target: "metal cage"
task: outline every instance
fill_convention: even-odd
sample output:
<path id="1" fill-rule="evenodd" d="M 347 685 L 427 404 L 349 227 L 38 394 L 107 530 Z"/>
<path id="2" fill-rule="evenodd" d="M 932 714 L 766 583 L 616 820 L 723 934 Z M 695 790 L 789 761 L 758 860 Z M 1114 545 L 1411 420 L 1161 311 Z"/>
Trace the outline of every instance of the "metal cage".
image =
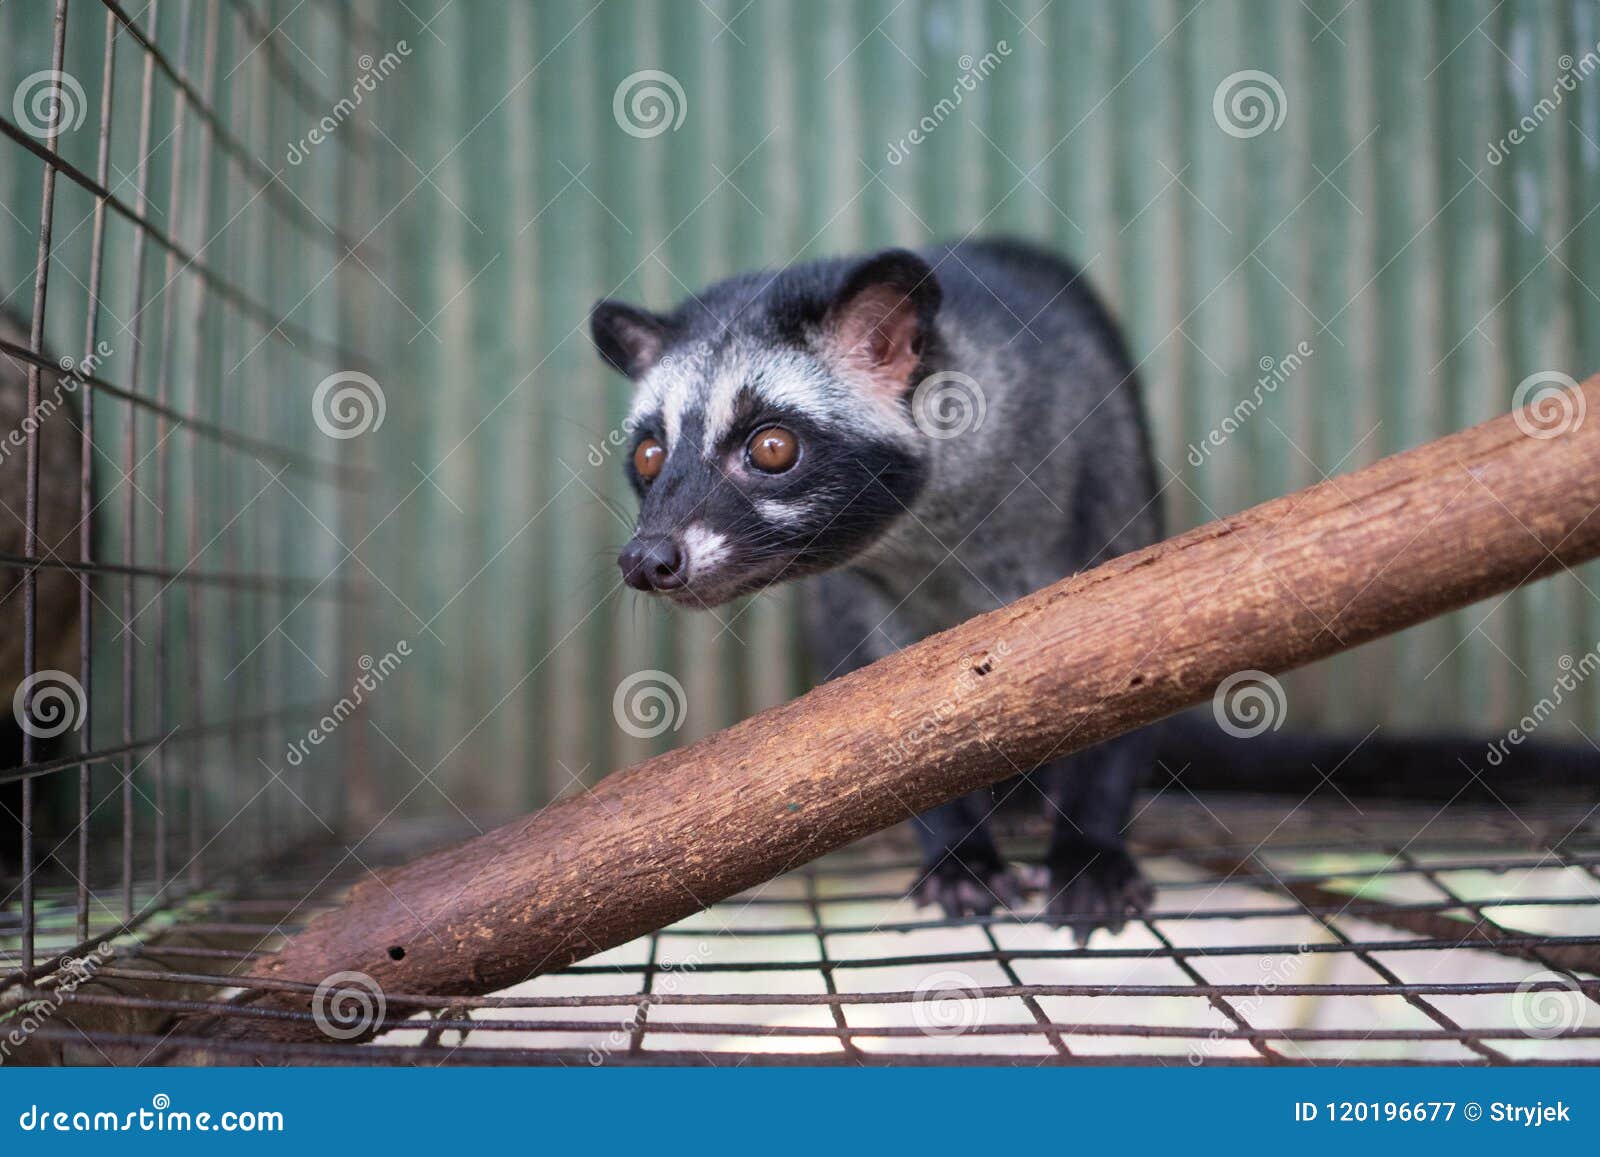
<path id="1" fill-rule="evenodd" d="M 321 714 L 325 703 L 286 673 L 284 652 L 301 646 L 273 627 L 301 608 L 325 629 L 303 660 L 320 671 L 353 668 L 352 608 L 361 595 L 338 546 L 356 524 L 366 472 L 357 457 L 331 458 L 289 382 L 359 370 L 365 363 L 349 349 L 352 269 L 360 270 L 360 238 L 344 227 L 354 204 L 353 185 L 342 184 L 326 218 L 261 160 L 262 139 L 288 111 L 315 99 L 248 4 L 148 5 L 137 18 L 113 1 L 71 23 L 66 2 L 11 14 L 49 32 L 48 67 L 20 82 L 12 117 L 0 116 L 9 168 L 40 185 L 34 274 L 6 300 L 29 325 L 0 337 L 9 389 L 26 389 L 26 447 L 5 462 L 7 511 L 21 548 L 4 555 L 6 632 L 21 634 L 20 669 L 8 674 L 7 697 L 14 693 L 21 754 L 0 781 L 17 787 L 11 837 L 16 885 L 3 910 L 5 983 L 16 987 L 52 967 L 66 938 L 83 948 L 143 924 L 237 871 L 337 821 L 345 794 L 341 761 L 271 767 L 250 753 L 281 748 L 290 723 Z M 63 152 L 64 132 L 95 121 L 83 83 L 65 68 L 68 27 L 99 53 L 98 133 L 72 133 L 93 159 Z M 42 916 L 35 880 L 66 877 L 75 883 L 71 911 Z M 323 311 L 304 326 L 293 316 L 304 269 L 317 268 L 327 286 L 304 296 Z M 40 512 L 71 488 L 71 524 L 44 527 Z M 64 575 L 76 597 L 41 608 L 40 591 Z M 63 822 L 47 829 L 40 823 L 46 789 Z M 348 43 L 351 18 L 329 8 L 330 27 Z M 295 815 L 278 806 L 288 796 L 308 801 Z M 225 79 L 218 68 L 224 57 L 240 62 Z"/>

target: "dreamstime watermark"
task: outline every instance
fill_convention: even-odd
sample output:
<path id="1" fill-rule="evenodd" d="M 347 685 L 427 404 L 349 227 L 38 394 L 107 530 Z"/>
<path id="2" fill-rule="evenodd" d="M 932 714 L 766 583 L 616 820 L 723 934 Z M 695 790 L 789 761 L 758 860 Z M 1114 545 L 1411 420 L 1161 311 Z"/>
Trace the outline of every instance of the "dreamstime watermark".
<path id="1" fill-rule="evenodd" d="M 171 1097 L 165 1093 L 157 1093 L 151 1098 L 150 1107 L 119 1112 L 104 1110 L 57 1110 L 33 1103 L 18 1115 L 18 1129 L 28 1133 L 183 1133 L 200 1132 L 247 1133 L 262 1132 L 281 1133 L 285 1131 L 285 1114 L 275 1110 L 225 1110 L 221 1112 L 173 1110 Z"/>
<path id="2" fill-rule="evenodd" d="M 330 1039 L 344 1041 L 359 1039 L 382 1026 L 386 1012 L 386 996 L 381 986 L 371 975 L 358 971 L 340 971 L 327 976 L 316 988 L 312 1000 L 312 1015 L 317 1028 Z"/>
<path id="3" fill-rule="evenodd" d="M 52 739 L 80 727 L 87 714 L 87 698 L 81 683 L 69 673 L 58 669 L 45 669 L 34 673 L 19 683 L 14 693 L 12 705 L 14 718 L 25 734 L 36 739 Z"/>
<path id="4" fill-rule="evenodd" d="M 909 156 L 912 149 L 926 141 L 963 102 L 966 96 L 976 91 L 982 81 L 988 78 L 1012 52 L 1008 42 L 1002 39 L 997 42 L 994 48 L 975 60 L 971 54 L 963 54 L 957 61 L 961 74 L 952 86 L 951 94 L 940 99 L 928 114 L 923 115 L 909 132 L 898 140 L 889 142 L 886 157 L 887 164 L 898 166 Z"/>
<path id="5" fill-rule="evenodd" d="M 1521 981 L 1512 997 L 1512 1018 L 1517 1028 L 1529 1037 L 1544 1040 L 1554 1039 L 1575 1030 L 1583 1024 L 1588 1001 L 1578 981 L 1569 974 L 1551 971 L 1540 971 Z"/>
<path id="6" fill-rule="evenodd" d="M 1489 165 L 1497 167 L 1505 161 L 1512 150 L 1530 137 L 1564 102 L 1566 95 L 1575 91 L 1580 83 L 1600 69 L 1600 44 L 1575 61 L 1569 53 L 1560 56 L 1557 62 L 1560 73 L 1547 96 L 1540 99 L 1529 113 L 1522 116 L 1515 126 L 1498 140 L 1490 142 L 1485 158 Z"/>
<path id="7" fill-rule="evenodd" d="M 971 976 L 958 970 L 944 970 L 925 977 L 914 990 L 911 1006 L 913 1022 L 924 1035 L 937 1038 L 959 1036 L 983 1025 L 988 1009 L 980 984 Z"/>
<path id="8" fill-rule="evenodd" d="M 1519 746 L 1529 738 L 1593 675 L 1600 670 L 1600 643 L 1575 661 L 1571 655 L 1563 655 L 1556 661 L 1563 674 L 1559 676 L 1548 694 L 1540 699 L 1502 738 L 1492 741 L 1485 752 L 1488 764 L 1497 767 L 1503 764 L 1513 748 Z"/>
<path id="9" fill-rule="evenodd" d="M 962 702 L 976 692 L 981 680 L 993 672 L 1001 660 L 1012 654 L 1009 641 L 1001 639 L 990 650 L 979 655 L 963 655 L 959 660 L 960 669 L 956 675 L 950 693 L 939 700 L 888 745 L 886 756 L 890 766 L 899 766 L 912 761 L 920 749 L 926 745 L 957 717 Z"/>
<path id="10" fill-rule="evenodd" d="M 1295 964 L 1309 951 L 1309 945 L 1302 943 L 1296 946 L 1294 955 L 1263 956 L 1258 960 L 1263 979 L 1253 986 L 1249 994 L 1241 998 L 1229 998 L 1238 1014 L 1238 1019 L 1246 1023 L 1254 1023 L 1253 1013 L 1259 1010 L 1265 1000 L 1291 979 Z M 1209 1035 L 1191 1046 L 1188 1059 L 1191 1066 L 1199 1067 L 1215 1054 L 1216 1047 L 1224 1038 L 1222 1029 L 1212 1029 Z"/>
<path id="11" fill-rule="evenodd" d="M 1512 402 L 1515 422 L 1520 430 L 1529 437 L 1544 440 L 1552 439 L 1579 429 L 1586 416 L 1586 398 L 1579 383 L 1569 375 L 1559 371 L 1539 371 L 1523 379 L 1515 389 Z"/>
<path id="12" fill-rule="evenodd" d="M 1287 354 L 1275 359 L 1265 354 L 1258 363 L 1261 374 L 1251 394 L 1239 401 L 1221 423 L 1208 432 L 1200 441 L 1190 443 L 1187 449 L 1187 458 L 1191 465 L 1198 468 L 1205 463 L 1213 451 L 1220 448 L 1260 409 L 1267 399 L 1292 377 L 1315 352 L 1309 342 L 1302 340 Z"/>
<path id="13" fill-rule="evenodd" d="M 687 98 L 681 83 L 672 74 L 656 69 L 643 69 L 630 74 L 619 83 L 613 94 L 613 112 L 615 121 L 622 130 L 635 138 L 648 139 L 679 128 L 687 115 Z"/>
<path id="14" fill-rule="evenodd" d="M 347 440 L 381 428 L 386 414 L 386 397 L 381 387 L 373 377 L 360 371 L 346 370 L 329 375 L 318 384 L 312 396 L 313 417 L 319 429 L 330 438 Z"/>
<path id="15" fill-rule="evenodd" d="M 327 140 L 352 116 L 367 96 L 376 90 L 380 82 L 387 79 L 411 53 L 408 42 L 403 39 L 396 42 L 395 47 L 375 60 L 371 54 L 362 54 L 357 61 L 361 74 L 351 88 L 350 96 L 341 98 L 300 140 L 290 142 L 285 159 L 290 166 L 297 166 L 304 162 L 314 148 Z"/>
<path id="16" fill-rule="evenodd" d="M 329 711 L 310 728 L 303 739 L 291 741 L 286 750 L 286 761 L 292 766 L 300 766 L 313 748 L 321 745 L 347 720 L 357 712 L 364 703 L 367 695 L 375 691 L 412 653 L 409 641 L 402 638 L 392 649 L 376 660 L 365 654 L 359 657 L 358 665 L 363 672 L 352 684 L 349 693 L 338 700 Z"/>
<path id="17" fill-rule="evenodd" d="M 981 428 L 986 415 L 986 395 L 976 379 L 958 371 L 941 371 L 929 375 L 920 382 L 912 393 L 911 412 L 914 423 L 922 433 L 937 440 L 947 440 Z"/>
<path id="18" fill-rule="evenodd" d="M 1248 69 L 1235 72 L 1224 78 L 1214 91 L 1212 105 L 1214 120 L 1224 132 L 1239 139 L 1249 139 L 1270 131 L 1275 131 L 1284 123 L 1288 109 L 1287 94 L 1276 77 L 1262 70 Z"/>
<path id="19" fill-rule="evenodd" d="M 687 697 L 682 684 L 668 672 L 655 669 L 649 669 L 631 674 L 622 680 L 615 689 L 612 706 L 615 720 L 621 729 L 635 739 L 655 739 L 669 730 L 676 731 L 681 728 L 687 713 Z"/>
<path id="20" fill-rule="evenodd" d="M 4 439 L 0 439 L 0 465 L 12 454 L 25 449 L 29 440 L 51 416 L 65 406 L 67 397 L 77 392 L 83 386 L 83 377 L 92 377 L 103 363 L 114 351 L 110 344 L 102 338 L 94 351 L 80 362 L 69 356 L 61 358 L 59 364 L 62 372 L 54 377 L 54 385 L 48 396 L 41 397 L 38 407 L 24 416 L 19 427 L 7 432 Z"/>
<path id="21" fill-rule="evenodd" d="M 54 974 L 55 982 L 42 996 L 19 1007 L 12 1016 L 0 1023 L 4 1033 L 0 1038 L 0 1066 L 10 1058 L 12 1050 L 21 1047 L 36 1031 L 57 1014 L 77 988 L 92 979 L 96 972 L 113 958 L 115 951 L 108 943 L 101 943 L 87 956 L 66 958 Z"/>
<path id="22" fill-rule="evenodd" d="M 592 467 L 598 468 L 604 465 L 615 451 L 622 450 L 631 444 L 638 425 L 638 418 L 630 413 L 619 426 L 615 427 L 597 442 L 590 444 L 587 448 L 587 460 Z M 683 347 L 679 352 L 663 355 L 650 366 L 649 374 L 668 374 L 681 367 L 705 364 L 701 359 L 708 355 L 709 348 L 706 343 L 700 342 Z"/>
<path id="23" fill-rule="evenodd" d="M 680 986 L 679 977 L 698 969 L 711 955 L 710 945 L 704 940 L 697 943 L 695 950 L 679 962 L 662 964 L 657 967 L 651 993 L 645 994 L 635 1006 L 631 1015 L 610 1032 L 600 1045 L 591 1047 L 587 1058 L 590 1065 L 596 1067 L 601 1066 L 614 1051 L 630 1047 L 636 1035 L 643 1029 L 649 1009 L 663 996 L 675 996 Z"/>
<path id="24" fill-rule="evenodd" d="M 86 117 L 88 104 L 84 90 L 79 81 L 67 71 L 43 70 L 31 74 L 22 80 L 14 91 L 12 105 L 14 121 L 23 131 L 42 139 L 74 131 L 82 125 Z"/>
<path id="25" fill-rule="evenodd" d="M 587 460 L 592 467 L 599 468 L 607 462 L 614 451 L 622 450 L 632 441 L 632 437 L 637 428 L 637 421 L 631 414 L 620 425 L 609 432 L 599 442 L 590 444 L 587 449 Z"/>
<path id="26" fill-rule="evenodd" d="M 1231 674 L 1219 684 L 1212 701 L 1213 713 L 1217 723 L 1224 732 L 1237 738 L 1252 738 L 1281 728 L 1287 717 L 1287 698 L 1281 683 L 1267 672 L 1251 669 Z"/>

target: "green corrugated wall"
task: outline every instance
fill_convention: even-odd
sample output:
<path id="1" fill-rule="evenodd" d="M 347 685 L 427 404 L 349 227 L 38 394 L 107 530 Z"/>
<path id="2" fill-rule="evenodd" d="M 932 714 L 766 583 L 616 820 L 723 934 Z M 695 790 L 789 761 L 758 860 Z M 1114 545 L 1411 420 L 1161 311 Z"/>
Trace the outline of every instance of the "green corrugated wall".
<path id="1" fill-rule="evenodd" d="M 411 54 L 364 104 L 370 147 L 347 154 L 343 135 L 283 180 L 330 218 L 343 197 L 374 278 L 346 262 L 294 315 L 308 325 L 332 317 L 375 366 L 389 405 L 385 426 L 355 442 L 318 446 L 375 468 L 358 552 L 370 601 L 360 649 L 378 654 L 404 636 L 417 654 L 375 700 L 369 748 L 417 810 L 446 809 L 432 782 L 463 808 L 515 808 L 570 790 L 657 747 L 702 734 L 797 691 L 802 667 L 792 598 L 779 596 L 701 616 L 671 615 L 617 587 L 613 561 L 633 510 L 614 452 L 594 454 L 626 413 L 627 386 L 599 369 L 583 328 L 589 303 L 610 293 L 662 307 L 723 273 L 840 251 L 998 231 L 1048 239 L 1085 266 L 1123 320 L 1142 366 L 1173 528 L 1180 529 L 1504 411 L 1525 375 L 1600 369 L 1600 74 L 1588 77 L 1499 165 L 1485 154 L 1600 38 L 1595 3 L 1271 2 L 844 0 L 545 0 L 532 4 L 357 4 L 354 44 L 377 55 L 406 40 Z M 1503 729 L 1551 690 L 1561 655 L 1581 656 L 1600 640 L 1600 575 L 1591 568 L 1367 647 L 1289 680 L 1291 723 Z M 346 91 L 360 70 L 333 42 L 330 4 L 256 4 L 287 60 L 325 93 Z M 650 742 L 629 737 L 612 721 L 612 693 L 624 676 L 647 667 L 671 672 L 687 691 L 684 727 Z M 624 132 L 612 113 L 618 84 L 644 68 L 670 73 L 685 94 L 682 125 L 646 140 Z M 1247 138 L 1222 132 L 1212 106 L 1219 83 L 1246 68 L 1271 73 L 1286 96 L 1282 126 Z M 1219 451 L 1196 467 L 1187 447 L 1225 419 L 1264 371 L 1304 342 L 1315 351 Z M 335 256 L 298 253 L 287 235 L 262 238 L 289 304 L 319 281 Z M 900 164 L 886 155 L 990 51 L 1000 62 Z M 38 0 L 0 7 L 6 42 L 44 47 Z M 306 113 L 288 105 L 259 138 L 275 169 Z M 1596 724 L 1600 692 L 1589 686 L 1546 733 Z M 30 267 L 30 239 L 12 220 L 0 224 L 6 270 Z M 316 379 L 284 361 L 271 388 L 308 394 Z M 305 646 L 327 625 L 297 617 L 287 628 Z M 96 45 L 77 43 L 72 58 L 90 73 Z M 295 678 L 293 650 L 279 648 L 277 673 Z"/>

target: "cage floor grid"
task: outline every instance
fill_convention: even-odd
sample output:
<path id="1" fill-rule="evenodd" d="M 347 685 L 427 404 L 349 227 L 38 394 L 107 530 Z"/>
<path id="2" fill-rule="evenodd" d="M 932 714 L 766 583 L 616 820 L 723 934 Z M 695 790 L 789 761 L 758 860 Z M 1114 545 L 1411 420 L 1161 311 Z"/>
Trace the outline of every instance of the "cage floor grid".
<path id="1" fill-rule="evenodd" d="M 48 984 L 0 990 L 14 1018 L 58 1002 L 60 1016 L 40 1018 L 30 1040 L 66 1063 L 744 1064 L 1047 1063 L 1264 1064 L 1327 1063 L 1585 1063 L 1600 1057 L 1600 809 L 1441 809 L 1236 797 L 1203 802 L 1169 793 L 1149 802 L 1138 824 L 1143 864 L 1157 891 L 1152 908 L 1117 935 L 1097 931 L 1087 948 L 1031 910 L 951 921 L 904 899 L 917 864 L 904 831 L 867 841 L 653 934 L 488 997 L 456 1001 L 383 993 L 391 1016 L 415 1013 L 373 1043 L 213 1042 L 194 1034 L 184 1014 L 252 1015 L 232 975 L 375 867 L 371 849 L 324 848 L 231 894 L 200 894 L 158 913 L 115 942 L 115 955 L 86 983 L 52 1003 Z M 72 922 L 41 921 L 42 933 L 64 951 Z M 415 835 L 392 843 L 417 852 Z"/>

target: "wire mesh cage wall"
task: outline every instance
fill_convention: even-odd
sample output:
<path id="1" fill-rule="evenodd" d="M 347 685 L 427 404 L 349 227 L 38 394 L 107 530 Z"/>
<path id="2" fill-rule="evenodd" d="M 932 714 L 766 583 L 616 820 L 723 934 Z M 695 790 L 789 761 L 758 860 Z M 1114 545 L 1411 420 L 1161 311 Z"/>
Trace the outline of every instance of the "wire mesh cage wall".
<path id="1" fill-rule="evenodd" d="M 623 597 L 612 560 L 632 517 L 615 441 L 629 401 L 586 344 L 586 310 L 602 295 L 665 305 L 722 273 L 829 253 L 987 232 L 1042 237 L 1076 257 L 1125 322 L 1147 391 L 1171 523 L 1185 527 L 1504 411 L 1528 375 L 1596 368 L 1600 91 L 1580 67 L 1600 38 L 1594 4 L 1075 3 L 544 0 L 504 6 L 215 0 L 14 0 L 0 7 L 3 309 L 19 321 L 0 341 L 23 412 L 54 410 L 4 456 L 3 631 L 35 719 L 0 772 L 8 814 L 0 964 L 12 1001 L 35 1000 L 58 959 L 120 944 L 62 1020 L 32 1035 L 71 1059 L 239 1059 L 273 1054 L 189 1039 L 178 1016 L 217 1010 L 217 983 L 380 864 L 576 790 L 613 769 L 791 697 L 807 678 L 786 592 L 686 618 Z M 1599 850 L 1589 805 L 1363 813 L 1360 801 L 1199 802 L 1169 787 L 1139 820 L 1159 888 L 1155 909 L 1112 944 L 1080 949 L 1030 918 L 943 921 L 901 905 L 911 853 L 886 840 L 714 909 L 702 919 L 499 998 L 448 1006 L 415 997 L 419 1026 L 378 1046 L 318 1044 L 289 1059 L 637 1061 L 961 1056 L 1220 1060 L 1593 1058 Z M 1581 571 L 1347 655 L 1286 681 L 1294 724 L 1511 727 L 1600 636 L 1594 574 Z M 623 726 L 612 708 L 619 684 L 651 669 L 683 689 L 667 726 Z M 1222 83 L 1252 69 L 1272 77 L 1268 125 L 1225 126 Z M 1592 735 L 1600 703 L 1587 682 L 1550 710 L 1547 733 Z M 1525 1006 L 1547 990 L 1564 1004 L 1560 1043 L 1527 1031 Z M 1555 86 L 1562 98 L 1514 148 L 1494 150 Z M 666 105 L 643 120 L 630 99 L 643 83 Z M 54 701 L 72 720 L 59 735 L 39 719 Z M 1203 439 L 1226 428 L 1232 449 L 1212 455 Z M 1254 976 L 1216 962 L 1273 960 Z M 1171 830 L 1210 833 L 1178 848 Z"/>
<path id="2" fill-rule="evenodd" d="M 341 764 L 318 751 L 286 763 L 288 737 L 322 714 L 335 678 L 357 663 L 345 608 L 358 594 L 340 559 L 363 482 L 358 455 L 332 456 L 292 384 L 365 365 L 348 346 L 354 290 L 340 263 L 360 260 L 356 235 L 347 230 L 359 182 L 333 168 L 292 190 L 263 160 L 268 144 L 312 99 L 276 45 L 258 43 L 267 30 L 249 7 L 181 3 L 129 12 L 120 6 L 21 5 L 7 9 L 7 71 L 17 98 L 5 120 L 8 227 L 5 366 L 16 422 L 5 462 L 7 697 L 16 699 L 17 748 L 8 763 L 7 871 L 20 885 L 7 904 L 7 971 L 26 971 L 52 948 L 137 921 L 334 821 L 342 812 Z M 327 13 L 322 43 L 348 42 L 348 20 Z M 71 881 L 71 890 L 46 901 L 33 890 L 36 878 Z"/>

